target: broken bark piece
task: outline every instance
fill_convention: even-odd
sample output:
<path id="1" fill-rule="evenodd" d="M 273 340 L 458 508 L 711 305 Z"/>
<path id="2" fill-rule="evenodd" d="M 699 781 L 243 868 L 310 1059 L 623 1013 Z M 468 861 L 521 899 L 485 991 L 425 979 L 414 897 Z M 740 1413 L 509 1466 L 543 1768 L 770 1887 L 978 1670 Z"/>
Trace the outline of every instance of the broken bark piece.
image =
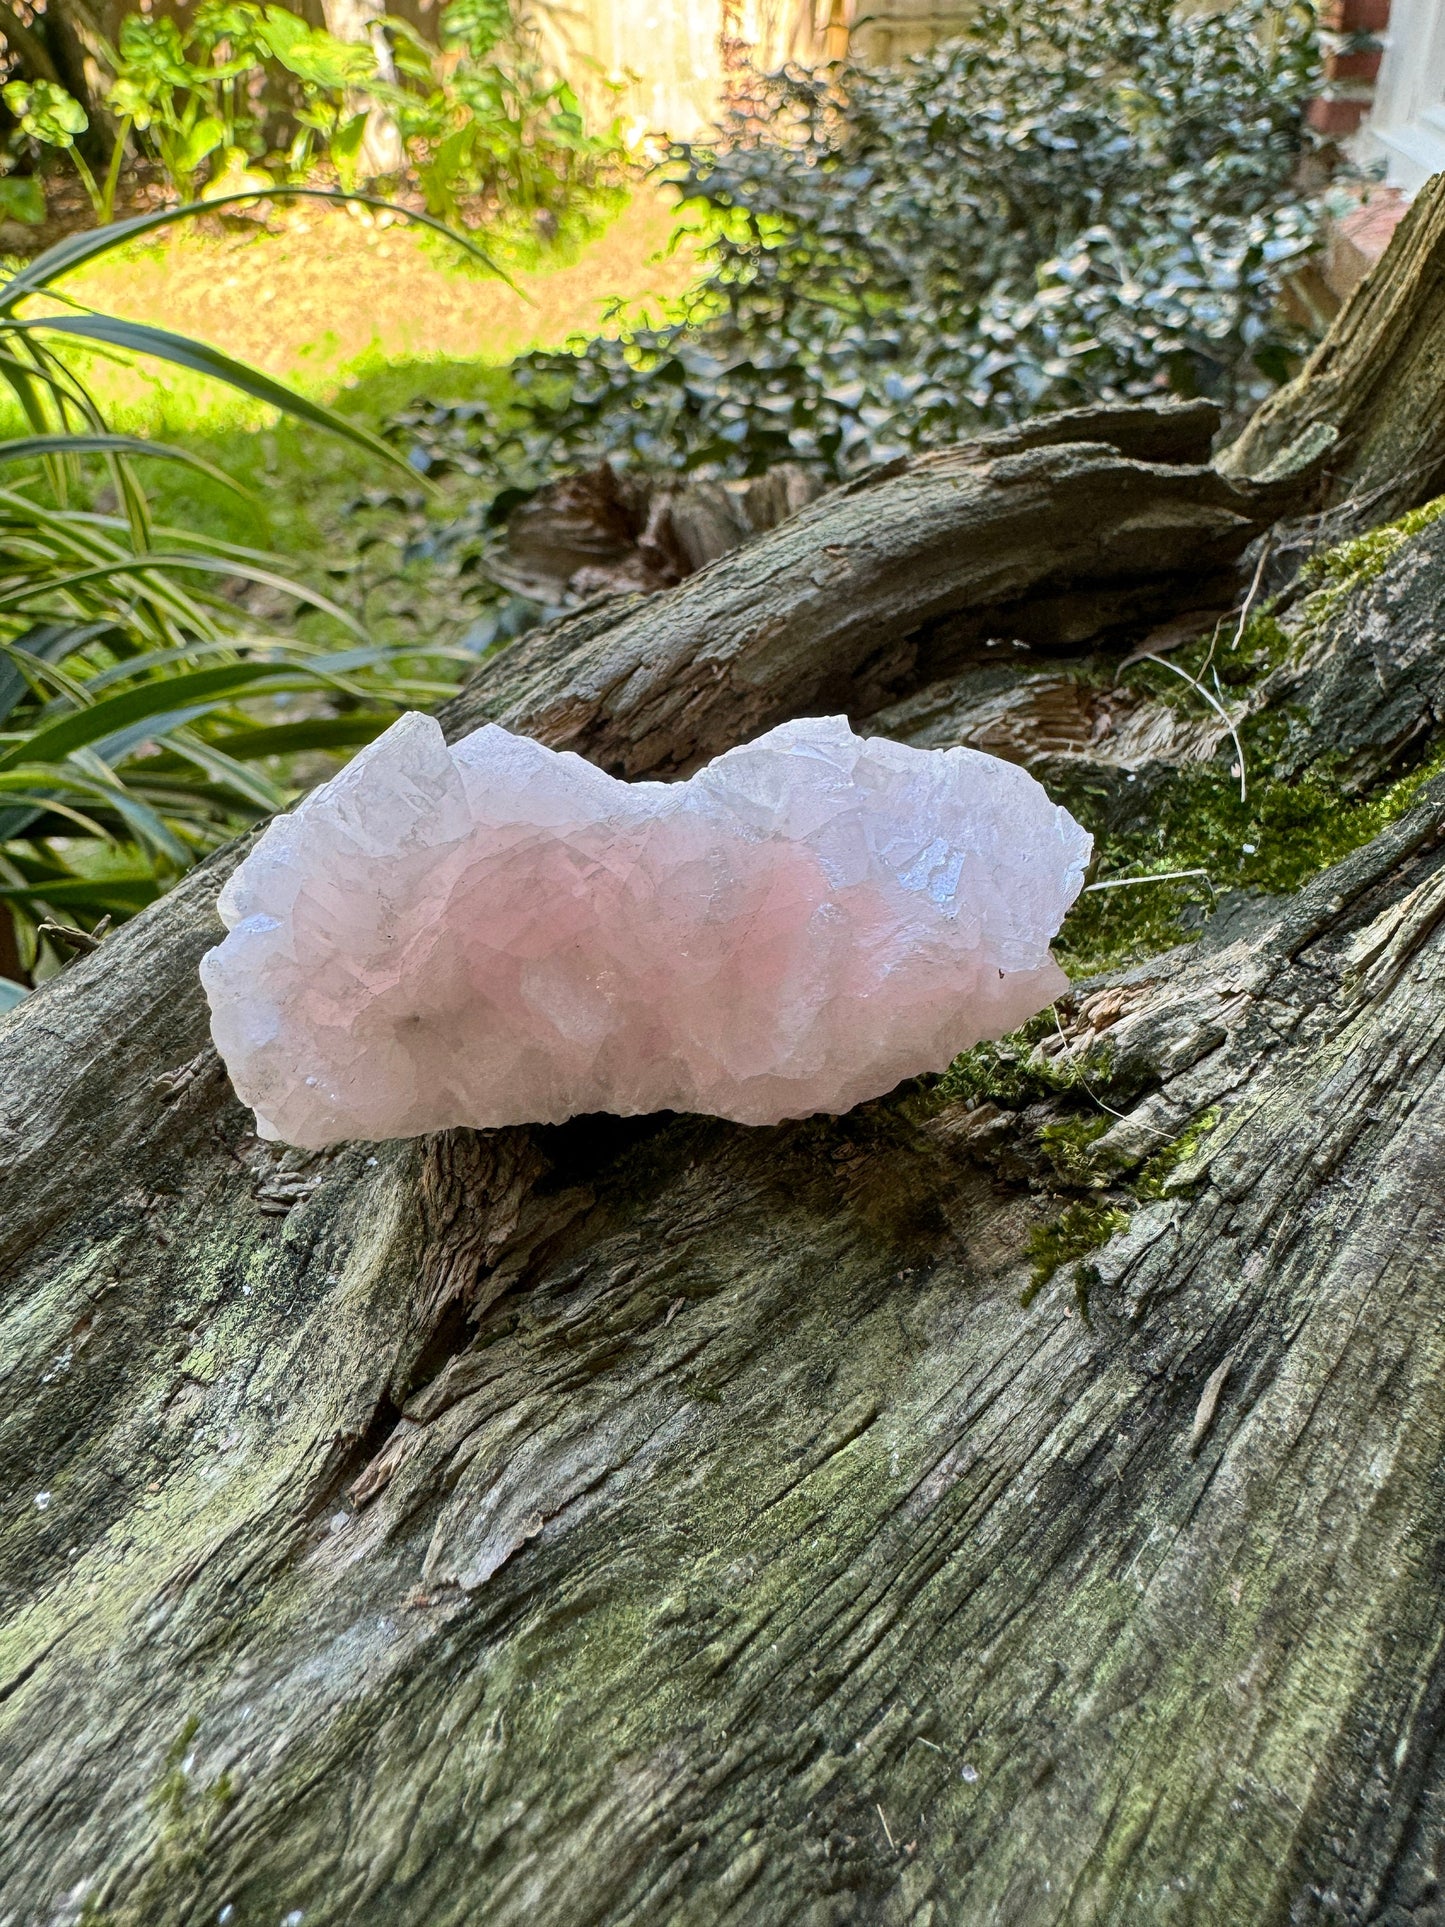
<path id="1" fill-rule="evenodd" d="M 635 592 L 650 593 L 675 584 L 804 507 L 824 490 L 822 479 L 796 464 L 779 464 L 762 476 L 739 482 L 682 481 L 619 471 L 604 463 L 544 487 L 510 513 L 500 553 L 488 559 L 488 572 L 504 587 L 550 608 L 599 595 Z"/>
<path id="2" fill-rule="evenodd" d="M 1117 665 L 1107 659 L 1093 658 L 1070 670 L 993 666 L 972 666 L 866 718 L 862 728 L 925 749 L 963 744 L 1032 768 L 1061 757 L 1134 772 L 1153 762 L 1182 763 L 1212 755 L 1224 732 L 1221 724 L 1202 704 L 1195 715 L 1110 679 Z"/>

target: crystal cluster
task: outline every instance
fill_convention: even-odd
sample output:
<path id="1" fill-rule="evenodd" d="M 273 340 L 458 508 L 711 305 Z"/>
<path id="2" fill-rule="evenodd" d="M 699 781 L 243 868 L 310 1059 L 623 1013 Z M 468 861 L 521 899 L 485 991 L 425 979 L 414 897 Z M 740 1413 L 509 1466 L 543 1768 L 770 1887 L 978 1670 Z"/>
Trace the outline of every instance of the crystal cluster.
<path id="1" fill-rule="evenodd" d="M 928 752 L 854 735 L 844 718 L 796 720 L 718 758 L 684 783 L 623 783 L 579 758 L 488 725 L 449 749 L 435 720 L 410 713 L 265 833 L 225 888 L 219 907 L 230 934 L 202 962 L 216 1044 L 263 1134 L 303 1147 L 413 1135 L 446 1127 L 560 1121 L 579 1113 L 690 1110 L 757 1124 L 846 1109 L 1019 1024 L 1053 999 L 1066 984 L 1047 947 L 1080 887 L 1091 839 L 1024 770 L 967 748 Z"/>

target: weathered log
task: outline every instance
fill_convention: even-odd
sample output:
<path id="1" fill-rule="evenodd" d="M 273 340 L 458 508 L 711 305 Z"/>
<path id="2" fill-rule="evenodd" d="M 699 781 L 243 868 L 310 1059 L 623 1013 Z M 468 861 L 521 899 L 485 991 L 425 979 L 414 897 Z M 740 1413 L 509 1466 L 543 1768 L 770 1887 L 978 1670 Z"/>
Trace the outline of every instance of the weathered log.
<path id="1" fill-rule="evenodd" d="M 1441 649 L 1441 609 L 1445 602 L 1445 517 L 1426 511 L 1334 554 L 1343 579 L 1312 581 L 1309 594 L 1297 594 L 1280 620 L 1285 657 L 1272 673 L 1258 677 L 1237 711 L 1236 721 L 1269 715 L 1288 720 L 1287 733 L 1273 748 L 1263 768 L 1289 781 L 1324 760 L 1345 795 L 1367 791 L 1410 766 L 1437 737 L 1445 710 L 1445 655 Z M 1210 616 L 1201 611 L 1158 629 L 1131 652 L 1099 650 L 1063 664 L 1023 658 L 971 665 L 863 718 L 864 730 L 930 749 L 964 742 L 1058 779 L 1072 763 L 1082 770 L 1142 773 L 1208 760 L 1228 734 L 1223 712 L 1202 696 L 1190 709 L 1171 704 L 1131 684 L 1126 671 L 1146 655 L 1211 633 Z M 1213 626 L 1215 667 L 1231 670 L 1241 625 L 1232 617 Z"/>
<path id="2" fill-rule="evenodd" d="M 1075 989 L 1052 1045 L 832 1119 L 756 1131 L 690 1118 L 618 1119 L 297 1156 L 257 1142 L 210 1049 L 196 975 L 229 851 L 30 998 L 0 1029 L 0 1605 L 0 1923 L 43 1923 L 711 1923 L 1425 1920 L 1438 1905 L 1434 1814 L 1445 1792 L 1438 1588 L 1444 1550 L 1441 1237 L 1445 1232 L 1445 791 L 1439 783 L 1346 862 L 1282 903 L 1229 903 L 1198 945 Z M 1257 497 L 1119 444 L 1161 422 L 1138 416 L 1106 436 L 933 459 L 828 502 L 659 597 L 596 608 L 505 653 L 450 710 L 453 731 L 493 713 L 629 771 L 681 769 L 763 723 L 840 694 L 854 711 L 935 678 L 930 643 L 967 596 L 998 612 L 1060 594 L 1190 606 L 1190 551 L 1227 561 L 1258 521 Z M 1334 647 L 1378 648 L 1378 628 L 1344 616 L 1385 577 L 1341 598 Z M 813 580 L 845 549 L 847 596 Z"/>
<path id="3" fill-rule="evenodd" d="M 580 751 L 619 775 L 677 773 L 791 715 L 837 709 L 859 716 L 993 644 L 1080 647 L 1105 632 L 1138 630 L 1213 591 L 1220 605 L 1234 592 L 1233 563 L 1289 494 L 1223 481 L 1205 459 L 1219 414 L 1207 404 L 1076 411 L 887 467 L 825 496 L 740 554 L 725 555 L 670 591 L 625 606 L 613 601 L 528 636 L 486 667 L 443 716 L 454 729 L 493 720 Z"/>
<path id="4" fill-rule="evenodd" d="M 1445 491 L 1445 173 L 1423 187 L 1378 263 L 1356 288 L 1330 330 L 1297 377 L 1266 401 L 1219 462 L 1235 478 L 1266 475 L 1277 462 L 1323 458 L 1318 506 L 1336 510 L 1334 534 L 1387 521 Z"/>

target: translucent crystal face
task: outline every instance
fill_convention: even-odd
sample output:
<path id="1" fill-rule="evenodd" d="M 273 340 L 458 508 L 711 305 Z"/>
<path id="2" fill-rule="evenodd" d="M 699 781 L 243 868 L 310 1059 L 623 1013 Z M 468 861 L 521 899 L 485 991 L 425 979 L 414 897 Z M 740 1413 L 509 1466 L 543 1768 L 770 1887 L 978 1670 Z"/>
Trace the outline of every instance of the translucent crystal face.
<path id="1" fill-rule="evenodd" d="M 216 1044 L 262 1133 L 304 1147 L 414 1135 L 450 1126 L 556 1122 L 583 1112 L 699 1111 L 754 1124 L 847 1109 L 1022 1023 L 1066 985 L 1047 947 L 1080 888 L 1092 841 L 1024 770 L 973 750 L 923 751 L 855 735 L 842 717 L 794 721 L 718 758 L 683 784 L 622 783 L 579 758 L 488 725 L 449 749 L 434 718 L 409 714 L 266 832 L 221 895 L 228 935 L 201 963 Z"/>

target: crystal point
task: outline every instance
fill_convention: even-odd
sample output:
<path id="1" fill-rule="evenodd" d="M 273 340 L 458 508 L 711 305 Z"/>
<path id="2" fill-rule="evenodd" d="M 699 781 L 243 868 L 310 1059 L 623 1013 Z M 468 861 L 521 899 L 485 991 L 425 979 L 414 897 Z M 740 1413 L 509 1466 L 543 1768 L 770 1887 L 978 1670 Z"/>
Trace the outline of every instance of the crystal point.
<path id="1" fill-rule="evenodd" d="M 488 725 L 449 749 L 435 720 L 411 713 L 266 831 L 224 890 L 219 907 L 229 935 L 201 963 L 215 1042 L 262 1133 L 305 1148 L 450 1128 L 561 1121 L 579 1113 L 691 1110 L 756 1124 L 849 1108 L 1024 1022 L 1066 986 L 1047 946 L 1081 886 L 1091 838 L 1024 770 L 972 749 L 924 750 L 856 736 L 842 717 L 789 722 L 716 759 L 684 783 L 623 783 L 583 760 Z"/>

